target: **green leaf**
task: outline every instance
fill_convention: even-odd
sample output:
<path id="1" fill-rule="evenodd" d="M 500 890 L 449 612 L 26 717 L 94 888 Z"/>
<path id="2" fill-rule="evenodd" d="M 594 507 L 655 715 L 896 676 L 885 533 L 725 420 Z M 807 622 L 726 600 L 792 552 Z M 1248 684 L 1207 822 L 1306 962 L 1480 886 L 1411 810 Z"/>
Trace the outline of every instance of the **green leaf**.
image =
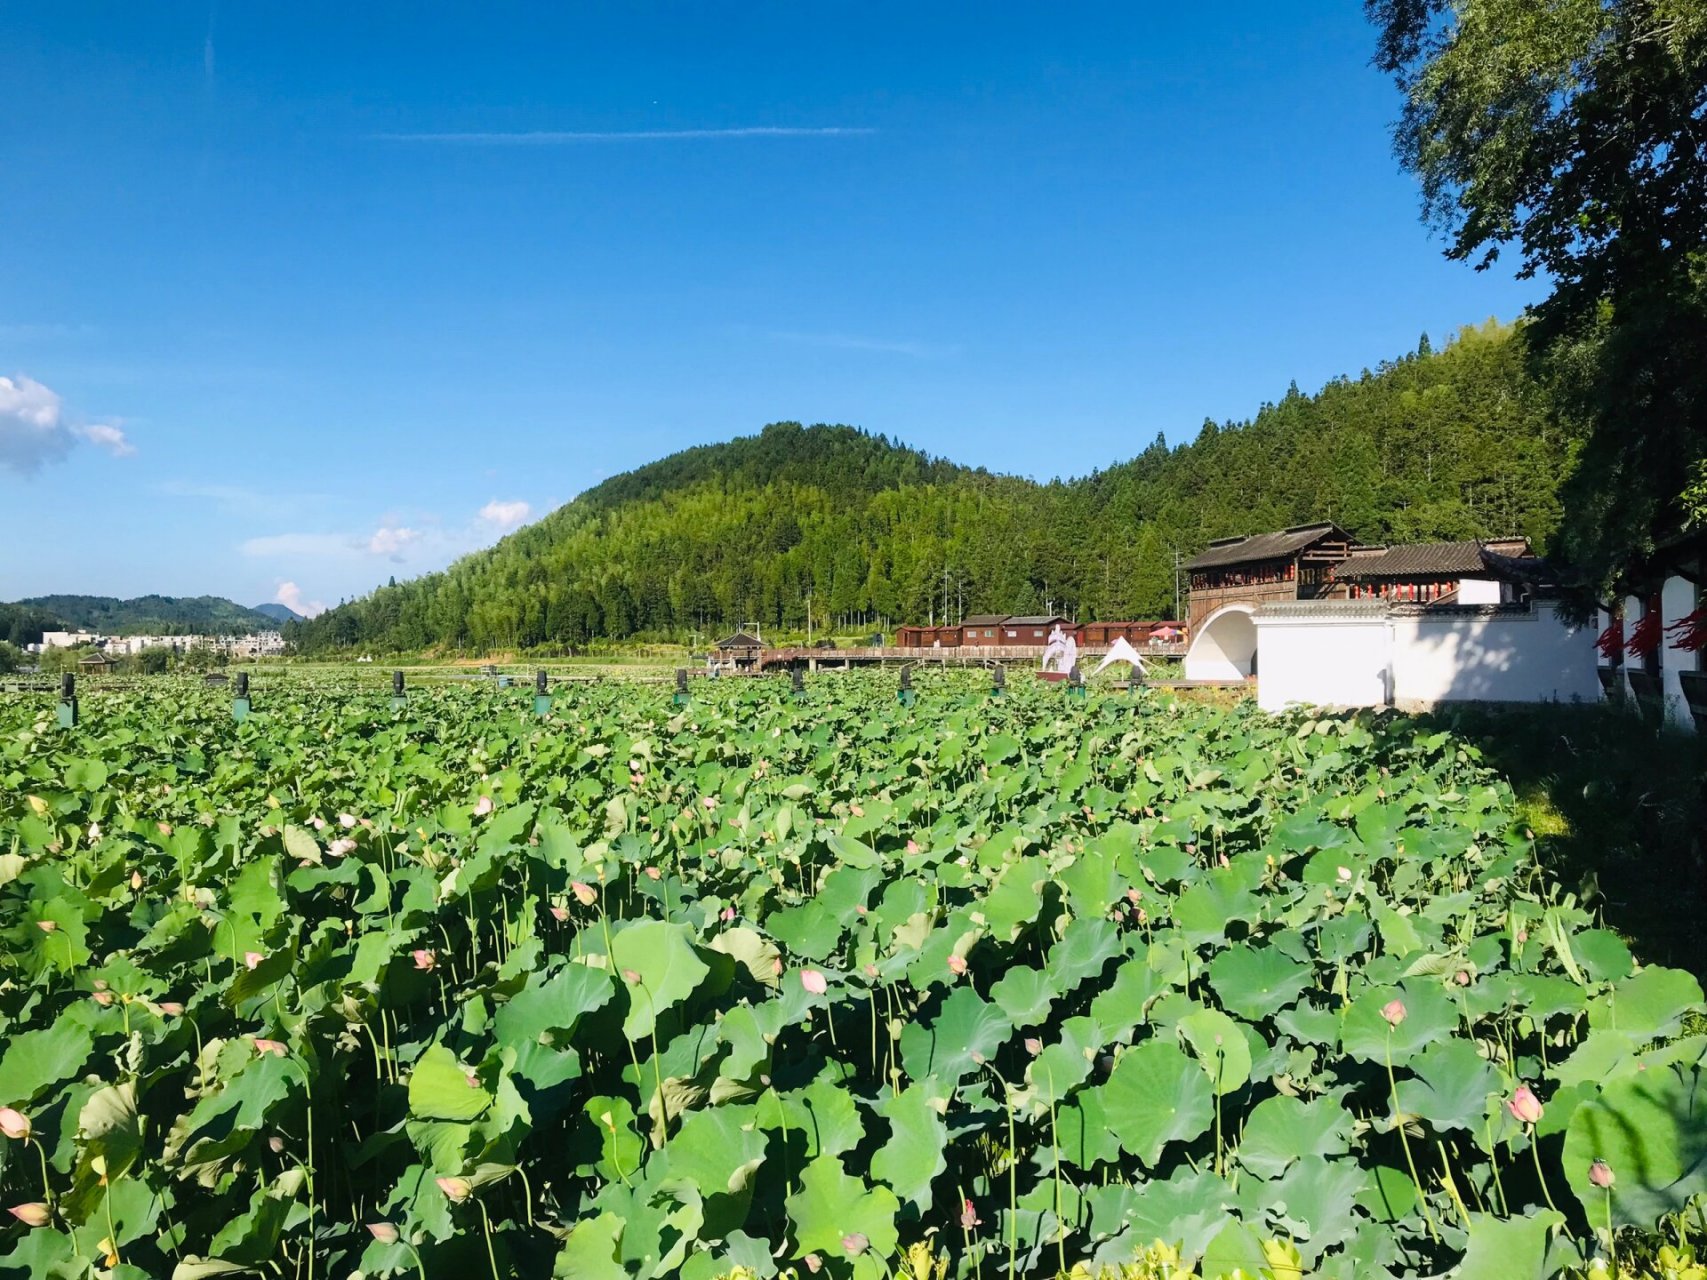
<path id="1" fill-rule="evenodd" d="M 1472 1043 L 1462 1039 L 1449 1039 L 1430 1046 L 1409 1063 L 1417 1079 L 1398 1081 L 1399 1109 L 1427 1121 L 1438 1131 L 1455 1129 L 1482 1130 L 1489 1096 L 1503 1091 L 1500 1075 L 1481 1057 Z"/>
<path id="2" fill-rule="evenodd" d="M 93 1038 L 85 1027 L 62 1018 L 47 1027 L 12 1033 L 0 1059 L 0 1104 L 25 1107 L 51 1085 L 67 1083 L 75 1077 L 93 1049 Z"/>
<path id="3" fill-rule="evenodd" d="M 1661 1038 L 1677 1030 L 1686 1014 L 1701 1011 L 1703 1004 L 1703 993 L 1699 982 L 1690 974 L 1681 970 L 1652 966 L 1617 983 L 1612 990 L 1590 1002 L 1588 1017 L 1590 1027 L 1596 1029 L 1614 1029 L 1646 1038 Z"/>
<path id="4" fill-rule="evenodd" d="M 878 1111 L 890 1123 L 890 1138 L 872 1155 L 871 1174 L 889 1186 L 901 1202 L 911 1204 L 923 1214 L 932 1204 L 932 1180 L 947 1169 L 946 1149 L 948 1138 L 946 1129 L 926 1085 L 915 1083 L 901 1093 L 878 1104 Z"/>
<path id="5" fill-rule="evenodd" d="M 968 986 L 957 987 L 947 998 L 930 1023 L 911 1021 L 902 1031 L 900 1045 L 903 1066 L 908 1076 L 917 1081 L 932 1075 L 952 1085 L 977 1067 L 977 1059 L 989 1059 L 1014 1030 L 1000 1009 L 984 1001 Z"/>
<path id="6" fill-rule="evenodd" d="M 1245 946 L 1230 948 L 1219 953 L 1209 965 L 1209 980 L 1221 1002 L 1231 1012 L 1252 1021 L 1267 1017 L 1293 1002 L 1311 984 L 1312 974 L 1308 966 L 1298 963 L 1274 948 Z"/>
<path id="7" fill-rule="evenodd" d="M 1258 1103 L 1245 1122 L 1237 1154 L 1238 1162 L 1260 1177 L 1273 1178 L 1283 1173 L 1293 1161 L 1305 1155 L 1334 1156 L 1348 1152 L 1353 1120 L 1340 1096 L 1326 1095 L 1310 1102 L 1280 1094 Z"/>
<path id="8" fill-rule="evenodd" d="M 1102 1107 L 1121 1147 L 1152 1168 L 1158 1163 L 1162 1149 L 1170 1141 L 1190 1141 L 1205 1132 L 1214 1118 L 1211 1082 L 1199 1065 L 1166 1040 L 1150 1039 L 1120 1055 L 1107 1082 L 1100 1089 Z"/>
<path id="9" fill-rule="evenodd" d="M 1241 1030 L 1230 1017 L 1218 1010 L 1201 1010 L 1181 1018 L 1177 1024 L 1217 1094 L 1225 1095 L 1240 1089 L 1249 1080 L 1252 1063 L 1251 1050 Z"/>
<path id="10" fill-rule="evenodd" d="M 630 1007 L 623 1024 L 624 1034 L 632 1041 L 653 1035 L 657 1014 L 688 999 L 711 970 L 699 957 L 692 944 L 690 931 L 686 925 L 649 920 L 625 928 L 612 938 L 613 961 L 619 974 L 637 973 L 640 981 L 630 985 Z"/>
<path id="11" fill-rule="evenodd" d="M 1707 1090 L 1701 1081 L 1707 1055 L 1688 1061 L 1675 1061 L 1611 1081 L 1599 1097 L 1578 1105 L 1568 1125 L 1563 1155 L 1567 1179 L 1590 1224 L 1604 1225 L 1608 1209 L 1608 1193 L 1590 1182 L 1589 1170 L 1594 1160 L 1604 1161 L 1616 1179 L 1610 1193 L 1611 1212 L 1619 1224 L 1651 1228 L 1661 1216 L 1682 1211 L 1693 1196 L 1707 1193 Z"/>
<path id="12" fill-rule="evenodd" d="M 552 1274 L 555 1280 L 629 1280 L 629 1272 L 621 1260 L 620 1242 L 624 1231 L 624 1219 L 615 1213 L 606 1212 L 592 1218 L 583 1218 L 572 1227 L 554 1262 Z"/>
<path id="13" fill-rule="evenodd" d="M 409 1079 L 408 1092 L 410 1114 L 417 1119 L 457 1122 L 471 1121 L 485 1112 L 492 1102 L 492 1097 L 444 1045 L 435 1043 L 426 1049 L 416 1063 Z"/>
<path id="14" fill-rule="evenodd" d="M 1458 1031 L 1459 1017 L 1457 1009 L 1436 983 L 1421 979 L 1394 986 L 1372 988 L 1356 999 L 1346 1014 L 1340 1040 L 1345 1053 L 1377 1064 L 1387 1063 L 1389 1052 L 1393 1063 L 1402 1063 L 1429 1046 L 1453 1036 Z M 1381 1011 L 1396 998 L 1404 1007 L 1404 1017 L 1397 1027 L 1391 1027 Z"/>
<path id="15" fill-rule="evenodd" d="M 863 1235 L 869 1243 L 869 1252 L 879 1260 L 893 1256 L 898 1239 L 896 1221 L 901 1204 L 886 1186 L 867 1187 L 846 1174 L 837 1158 L 826 1156 L 810 1162 L 802 1172 L 799 1189 L 787 1198 L 786 1209 L 795 1229 L 796 1257 L 816 1252 L 840 1259 L 850 1256 L 842 1242 L 849 1236 Z"/>
<path id="16" fill-rule="evenodd" d="M 1455 1280 L 1545 1280 L 1551 1273 L 1546 1263 L 1549 1233 L 1564 1222 L 1563 1215 L 1549 1210 L 1538 1210 L 1525 1217 L 1502 1219 L 1486 1213 L 1470 1213 L 1469 1243 L 1464 1257 L 1455 1273 Z"/>
<path id="17" fill-rule="evenodd" d="M 513 1044 L 519 1041 L 537 1042 L 548 1033 L 571 1033 L 583 1015 L 596 1011 L 609 1001 L 613 989 L 609 975 L 585 965 L 571 964 L 549 976 L 536 972 L 529 974 L 524 987 L 497 1010 L 494 1022 L 500 1044 Z"/>

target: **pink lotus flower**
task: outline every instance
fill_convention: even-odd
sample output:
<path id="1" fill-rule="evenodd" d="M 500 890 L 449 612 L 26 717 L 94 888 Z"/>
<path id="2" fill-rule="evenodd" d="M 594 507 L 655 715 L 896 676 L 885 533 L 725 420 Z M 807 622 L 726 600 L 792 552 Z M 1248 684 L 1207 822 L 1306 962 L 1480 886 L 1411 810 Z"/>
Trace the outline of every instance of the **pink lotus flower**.
<path id="1" fill-rule="evenodd" d="M 1395 998 L 1384 1005 L 1380 1012 L 1391 1028 L 1397 1028 L 1405 1019 L 1407 1015 L 1406 1007 L 1399 999 Z"/>
<path id="2" fill-rule="evenodd" d="M 964 1230 L 970 1230 L 982 1224 L 976 1212 L 973 1202 L 970 1198 L 963 1198 L 963 1206 L 960 1216 L 960 1224 Z"/>
<path id="3" fill-rule="evenodd" d="M 850 813 L 855 817 L 864 817 L 864 810 L 861 805 L 855 803 L 850 805 Z"/>
<path id="4" fill-rule="evenodd" d="M 800 973 L 801 986 L 810 994 L 817 995 L 824 995 L 827 991 L 827 979 L 823 973 L 815 969 L 803 969 Z"/>
<path id="5" fill-rule="evenodd" d="M 1136 887 L 1131 887 L 1126 890 L 1125 895 L 1129 901 L 1135 904 L 1141 901 L 1143 895 L 1141 890 Z"/>
<path id="6" fill-rule="evenodd" d="M 439 1177 L 434 1180 L 440 1189 L 452 1202 L 460 1203 L 468 1199 L 473 1189 L 472 1185 L 466 1178 L 458 1177 Z"/>
<path id="7" fill-rule="evenodd" d="M 1591 1164 L 1589 1171 L 1589 1179 L 1594 1186 L 1607 1191 L 1614 1185 L 1616 1180 L 1614 1172 L 1604 1160 L 1596 1159 Z"/>
<path id="8" fill-rule="evenodd" d="M 184 1012 L 184 1005 L 178 1002 L 160 1002 L 157 1006 L 160 1012 L 169 1016 L 181 1016 Z"/>
<path id="9" fill-rule="evenodd" d="M 661 872 L 659 868 L 655 866 L 648 866 L 643 869 L 643 872 L 650 880 L 657 881 L 661 879 Z"/>
<path id="10" fill-rule="evenodd" d="M 866 975 L 874 978 L 879 976 L 879 970 L 877 965 L 869 963 L 864 966 Z"/>
<path id="11" fill-rule="evenodd" d="M 1462 987 L 1466 987 L 1470 985 L 1472 980 L 1468 971 L 1464 970 L 1459 970 L 1455 976 L 1455 982 Z"/>
<path id="12" fill-rule="evenodd" d="M 633 786 L 638 787 L 643 784 L 644 778 L 640 772 L 632 772 L 630 775 L 630 781 Z"/>
<path id="13" fill-rule="evenodd" d="M 1342 865 L 1337 867 L 1337 878 L 1342 883 L 1348 883 L 1352 878 L 1352 872 L 1349 867 Z"/>
<path id="14" fill-rule="evenodd" d="M 816 1275 L 822 1268 L 822 1261 L 815 1252 L 804 1256 L 803 1261 L 810 1273 Z"/>
<path id="15" fill-rule="evenodd" d="M 733 907 L 728 907 L 721 912 L 720 917 L 724 922 L 732 922 L 737 918 L 737 914 Z"/>
<path id="16" fill-rule="evenodd" d="M 286 1056 L 286 1046 L 281 1042 L 274 1040 L 257 1037 L 253 1041 L 257 1054 L 269 1054 L 281 1058 Z"/>
<path id="17" fill-rule="evenodd" d="M 916 840 L 909 839 L 906 844 L 906 851 L 909 856 L 915 856 L 921 852 L 921 848 Z"/>
<path id="18" fill-rule="evenodd" d="M 97 991 L 93 993 L 91 998 L 99 1005 L 103 1007 L 108 1007 L 113 1003 L 114 999 L 113 993 L 109 991 Z"/>
<path id="19" fill-rule="evenodd" d="M 347 830 L 352 829 L 357 825 L 357 820 L 354 815 L 347 813 L 340 813 L 338 816 L 338 822 L 341 827 Z"/>
<path id="20" fill-rule="evenodd" d="M 869 1237 L 863 1233 L 855 1232 L 842 1236 L 841 1243 L 844 1251 L 851 1256 L 858 1256 L 864 1254 L 870 1246 Z"/>
<path id="21" fill-rule="evenodd" d="M 967 971 L 967 961 L 959 955 L 949 955 L 947 962 L 947 966 L 951 973 L 957 976 L 962 975 Z"/>
<path id="22" fill-rule="evenodd" d="M 560 923 L 566 922 L 569 918 L 569 912 L 566 907 L 559 905 L 552 905 L 549 909 L 550 913 L 555 920 Z"/>
<path id="23" fill-rule="evenodd" d="M 621 972 L 624 981 L 632 985 L 641 983 L 641 975 L 637 970 L 630 968 L 624 968 Z"/>
<path id="24" fill-rule="evenodd" d="M 327 848 L 327 854 L 336 857 L 342 857 L 356 849 L 356 840 L 349 838 L 340 838 L 331 842 Z"/>
<path id="25" fill-rule="evenodd" d="M 135 870 L 130 877 L 130 885 L 133 890 L 140 890 L 143 886 L 144 880 L 139 870 Z"/>
<path id="26" fill-rule="evenodd" d="M 0 1107 L 0 1134 L 11 1140 L 28 1140 L 32 1132 L 30 1120 L 22 1113 L 11 1107 Z"/>
<path id="27" fill-rule="evenodd" d="M 383 1244 L 396 1244 L 400 1238 L 399 1230 L 393 1223 L 365 1223 L 367 1229 L 375 1240 Z"/>
<path id="28" fill-rule="evenodd" d="M 1028 1054 L 1035 1057 L 1041 1053 L 1043 1045 L 1040 1039 L 1033 1037 L 1025 1038 L 1024 1046 Z"/>
<path id="29" fill-rule="evenodd" d="M 478 818 L 492 813 L 494 806 L 491 797 L 483 794 L 478 799 L 473 809 L 473 815 Z"/>
<path id="30" fill-rule="evenodd" d="M 58 922 L 51 920 L 41 920 L 36 922 L 37 928 L 48 935 L 56 931 L 58 927 Z"/>
<path id="31" fill-rule="evenodd" d="M 247 969 L 253 971 L 266 958 L 262 953 L 250 951 L 244 953 L 243 961 Z"/>
<path id="32" fill-rule="evenodd" d="M 714 810 L 717 806 L 717 799 L 713 796 L 704 796 L 701 801 L 702 807 L 708 811 Z"/>
<path id="33" fill-rule="evenodd" d="M 1520 1123 L 1531 1126 L 1537 1124 L 1543 1116 L 1544 1109 L 1538 1098 L 1527 1085 L 1520 1085 L 1507 1103 L 1507 1109 Z"/>
<path id="34" fill-rule="evenodd" d="M 309 819 L 309 824 L 317 831 L 322 831 L 327 824 L 325 820 L 318 816 L 314 816 Z"/>
<path id="35" fill-rule="evenodd" d="M 173 831 L 172 825 L 164 821 L 158 821 L 156 825 L 159 832 L 162 836 L 170 836 Z"/>
<path id="36" fill-rule="evenodd" d="M 422 971 L 432 971 L 436 965 L 436 954 L 432 949 L 414 949 L 412 953 L 415 969 Z"/>
<path id="37" fill-rule="evenodd" d="M 578 901 L 584 906 L 592 906 L 598 899 L 598 894 L 593 888 L 584 882 L 572 881 L 571 890 Z"/>
<path id="38" fill-rule="evenodd" d="M 30 1202 L 8 1207 L 8 1212 L 27 1227 L 38 1228 L 45 1226 L 51 1221 L 51 1212 L 46 1204 L 39 1202 Z"/>

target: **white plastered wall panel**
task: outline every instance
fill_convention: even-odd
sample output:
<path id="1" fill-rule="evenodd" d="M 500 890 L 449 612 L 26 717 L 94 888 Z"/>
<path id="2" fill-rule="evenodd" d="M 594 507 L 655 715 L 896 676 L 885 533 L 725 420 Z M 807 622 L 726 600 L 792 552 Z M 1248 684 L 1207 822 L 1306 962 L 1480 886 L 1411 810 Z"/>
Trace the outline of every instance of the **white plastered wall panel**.
<path id="1" fill-rule="evenodd" d="M 1505 611 L 1483 615 L 1393 616 L 1393 701 L 1401 708 L 1459 701 L 1527 702 L 1599 700 L 1600 689 L 1593 632 L 1588 627 L 1572 628 L 1544 601 L 1525 612 Z"/>
<path id="2" fill-rule="evenodd" d="M 1259 646 L 1258 669 L 1258 704 L 1266 711 L 1276 711 L 1295 705 L 1361 707 L 1386 705 L 1390 683 L 1390 635 L 1385 612 L 1352 605 L 1347 611 L 1294 616 L 1259 614 L 1256 620 Z"/>

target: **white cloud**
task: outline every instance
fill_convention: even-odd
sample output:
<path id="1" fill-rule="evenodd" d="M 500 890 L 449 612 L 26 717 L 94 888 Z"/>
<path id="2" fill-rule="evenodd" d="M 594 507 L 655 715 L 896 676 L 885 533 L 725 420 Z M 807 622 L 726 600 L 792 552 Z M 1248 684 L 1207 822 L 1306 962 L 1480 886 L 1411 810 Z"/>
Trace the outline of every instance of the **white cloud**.
<path id="1" fill-rule="evenodd" d="M 419 531 L 408 527 L 385 524 L 371 534 L 367 540 L 366 546 L 369 554 L 385 556 L 398 564 L 404 561 L 403 551 L 422 540 L 423 534 Z"/>
<path id="2" fill-rule="evenodd" d="M 0 465 L 23 475 L 35 474 L 43 465 L 63 460 L 79 440 L 89 442 L 116 456 L 129 456 L 135 452 L 120 426 L 110 423 L 77 424 L 67 419 L 62 398 L 49 387 L 21 374 L 14 377 L 0 376 Z"/>
<path id="3" fill-rule="evenodd" d="M 501 531 L 507 531 L 518 527 L 530 517 L 532 509 L 529 503 L 523 500 L 503 501 L 493 499 L 479 510 L 479 519 Z"/>
<path id="4" fill-rule="evenodd" d="M 105 450 L 115 457 L 133 456 L 136 452 L 135 447 L 129 442 L 122 429 L 116 425 L 96 423 L 74 428 L 73 433 L 85 440 Z"/>
<path id="5" fill-rule="evenodd" d="M 304 600 L 300 587 L 293 581 L 283 581 L 278 584 L 274 599 L 302 616 L 311 618 L 325 611 L 327 606 L 320 600 Z"/>

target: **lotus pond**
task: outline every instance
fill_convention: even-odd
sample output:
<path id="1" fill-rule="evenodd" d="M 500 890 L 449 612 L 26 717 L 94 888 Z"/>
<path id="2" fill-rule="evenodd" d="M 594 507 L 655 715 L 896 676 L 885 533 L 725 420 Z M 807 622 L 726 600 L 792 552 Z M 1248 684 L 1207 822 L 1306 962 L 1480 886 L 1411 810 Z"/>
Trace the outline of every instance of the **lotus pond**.
<path id="1" fill-rule="evenodd" d="M 412 691 L 404 709 L 359 684 L 258 683 L 254 715 L 238 724 L 218 691 L 173 683 L 84 698 L 82 726 L 62 730 L 40 696 L 0 700 L 0 1198 L 0 1276 L 367 1277 L 1030 1277 L 1142 1259 L 1143 1274 L 1365 1276 L 1550 1277 L 1687 1245 L 1707 1183 L 1701 987 L 1685 972 L 1646 965 L 1548 877 L 1506 785 L 1466 742 L 1397 716 L 1279 719 L 1147 693 L 1073 698 L 1019 681 L 998 701 L 980 678 L 920 675 L 916 705 L 899 705 L 892 675 L 816 679 L 798 702 L 775 680 L 712 682 L 679 708 L 664 687 L 612 683 L 561 691 L 543 720 L 525 691 L 464 686 Z"/>

